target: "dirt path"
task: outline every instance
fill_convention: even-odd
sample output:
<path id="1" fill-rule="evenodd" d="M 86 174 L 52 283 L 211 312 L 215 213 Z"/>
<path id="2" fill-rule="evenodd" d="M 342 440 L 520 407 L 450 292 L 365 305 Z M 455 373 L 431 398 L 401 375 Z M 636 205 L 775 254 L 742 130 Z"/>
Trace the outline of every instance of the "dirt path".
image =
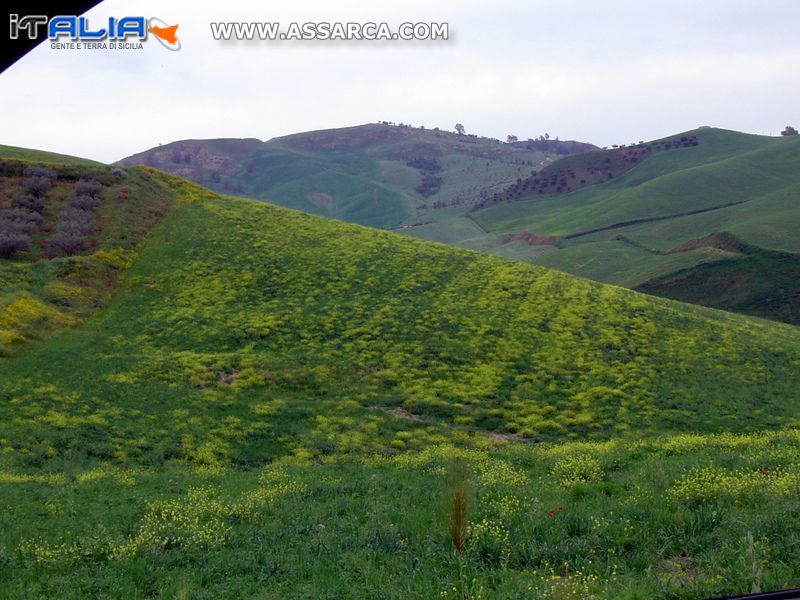
<path id="1" fill-rule="evenodd" d="M 383 413 L 399 419 L 427 424 L 444 426 L 449 429 L 455 429 L 454 425 L 435 419 L 427 419 L 419 415 L 414 414 L 401 407 L 368 406 L 367 410 Z M 479 429 L 465 429 L 465 430 L 487 438 L 499 441 L 509 441 L 530 442 L 532 441 L 516 434 L 510 433 L 501 433 Z"/>

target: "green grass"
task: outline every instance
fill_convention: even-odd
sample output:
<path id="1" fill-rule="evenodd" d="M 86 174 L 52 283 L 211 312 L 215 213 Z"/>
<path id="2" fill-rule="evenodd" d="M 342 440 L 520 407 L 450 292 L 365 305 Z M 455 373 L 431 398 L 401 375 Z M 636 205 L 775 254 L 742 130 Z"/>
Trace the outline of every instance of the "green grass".
<path id="1" fill-rule="evenodd" d="M 147 164 L 192 180 L 218 191 L 234 193 L 325 216 L 375 227 L 392 228 L 405 224 L 441 220 L 454 207 L 461 216 L 484 195 L 498 191 L 519 177 L 523 177 L 542 162 L 553 158 L 557 149 L 577 151 L 589 146 L 569 142 L 556 143 L 551 153 L 520 145 L 504 144 L 496 140 L 416 128 L 370 124 L 361 126 L 302 133 L 262 142 L 255 140 L 187 140 L 152 149 L 124 159 L 119 164 Z M 435 175 L 442 178 L 441 186 L 432 196 L 422 196 L 417 189 L 422 179 L 422 171 L 407 164 L 419 158 L 437 159 L 440 169 Z"/>
<path id="2" fill-rule="evenodd" d="M 539 234 L 568 235 L 639 219 L 652 219 L 744 201 L 758 201 L 759 197 L 787 187 L 797 187 L 799 180 L 795 166 L 800 155 L 800 139 L 775 139 L 711 130 L 697 130 L 700 146 L 657 153 L 610 183 L 588 187 L 570 194 L 542 200 L 537 198 L 500 205 L 479 212 L 473 216 L 487 230 L 503 234 L 530 228 Z M 729 136 L 741 143 L 733 144 Z"/>
<path id="3" fill-rule="evenodd" d="M 527 231 L 563 237 L 559 251 L 527 255 L 512 251 L 511 256 L 605 282 L 645 289 L 649 292 L 794 323 L 792 299 L 798 292 L 791 268 L 784 268 L 786 261 L 773 261 L 766 272 L 753 267 L 753 259 L 740 263 L 737 258 L 708 248 L 680 254 L 664 254 L 677 245 L 724 231 L 766 251 L 800 253 L 798 194 L 800 190 L 800 138 L 769 138 L 716 129 L 699 129 L 685 134 L 698 136 L 699 146 L 655 152 L 609 182 L 558 195 L 532 196 L 518 201 L 499 204 L 470 214 L 486 232 L 484 247 L 495 252 L 503 235 Z M 738 281 L 740 287 L 760 290 L 746 299 L 719 301 L 719 290 L 697 291 L 680 272 L 695 268 L 698 275 L 714 269 Z M 581 168 L 583 164 L 597 163 L 603 152 L 591 152 L 557 161 L 547 169 Z M 470 245 L 466 238 L 445 240 L 460 245 Z M 712 267 L 706 263 L 725 260 L 724 266 Z M 669 278 L 669 290 L 658 283 Z M 617 239 L 623 235 L 630 243 Z"/>
<path id="4" fill-rule="evenodd" d="M 131 250 L 136 254 L 111 302 L 75 326 L 0 360 L 0 586 L 8 597 L 389 598 L 423 597 L 692 598 L 800 583 L 796 529 L 800 523 L 798 409 L 800 402 L 800 332 L 793 327 L 663 300 L 530 265 L 322 218 L 250 200 L 220 197 L 171 176 L 135 169 L 141 188 L 172 194 L 172 210 Z M 456 460 L 468 468 L 468 533 L 464 554 L 456 555 L 447 536 L 447 468 Z"/>
<path id="5" fill-rule="evenodd" d="M 800 276 L 800 255 L 760 250 L 755 250 L 747 255 L 700 265 L 646 281 L 640 289 L 646 292 L 683 301 L 771 318 L 779 317 L 782 321 L 800 326 L 800 298 L 794 291 Z"/>
<path id="6" fill-rule="evenodd" d="M 172 464 L 133 468 L 110 465 L 89 469 L 69 469 L 45 478 L 4 478 L 0 486 L 13 491 L 1 519 L 6 547 L 0 579 L 8 597 L 227 598 L 434 598 L 698 598 L 794 586 L 798 580 L 800 509 L 796 497 L 797 472 L 785 466 L 799 460 L 797 431 L 744 437 L 681 435 L 633 443 L 543 445 L 530 448 L 517 445 L 469 452 L 445 446 L 418 453 L 362 459 L 344 457 L 315 462 L 294 458 L 249 471 L 192 471 Z M 445 510 L 446 468 L 457 458 L 468 466 L 468 530 L 465 553 L 457 557 L 448 538 Z"/>
<path id="7" fill-rule="evenodd" d="M 679 255 L 663 255 L 675 245 L 724 231 L 765 250 L 800 253 L 797 195 L 800 191 L 800 138 L 773 138 L 710 128 L 689 131 L 644 145 L 649 149 L 635 160 L 621 156 L 626 152 L 643 152 L 642 148 L 585 152 L 563 157 L 513 144 L 434 131 L 376 124 L 292 135 L 262 143 L 257 140 L 191 140 L 153 149 L 122 162 L 148 162 L 217 190 L 230 191 L 336 219 L 395 230 L 408 236 L 446 243 L 535 264 L 541 264 L 600 281 L 631 287 L 660 290 L 655 280 L 728 257 L 709 248 Z M 567 193 L 536 194 L 473 212 L 470 207 L 491 201 L 493 195 L 526 178 L 534 168 L 541 177 L 553 172 L 580 189 Z M 672 287 L 669 297 L 694 298 L 705 304 L 784 321 L 791 311 L 786 302 L 714 302 L 713 294 L 699 295 Z M 421 157 L 438 160 L 442 185 L 435 195 L 423 198 L 416 190 L 422 173 L 406 163 Z M 502 243 L 506 235 L 526 232 L 564 237 L 557 250 L 552 246 L 528 246 L 524 242 Z M 781 270 L 759 297 L 783 298 L 782 283 L 792 279 L 791 271 Z M 696 146 L 664 149 L 664 141 L 682 138 L 698 141 Z M 745 264 L 733 266 L 734 276 L 747 282 L 754 271 Z M 606 168 L 616 171 L 613 179 L 601 184 L 589 184 L 607 175 Z M 793 285 L 787 293 L 791 298 L 799 291 Z M 617 241 L 622 234 L 635 245 Z M 751 284 L 762 288 L 763 278 Z"/>
<path id="8" fill-rule="evenodd" d="M 670 254 L 657 254 L 622 240 L 607 240 L 566 245 L 561 249 L 539 257 L 534 261 L 544 266 L 569 272 L 573 274 L 601 281 L 611 281 L 619 285 L 633 288 L 665 273 L 670 273 L 689 268 L 725 257 L 719 250 L 703 248 L 686 252 Z"/>
<path id="9" fill-rule="evenodd" d="M 22 160 L 39 163 L 55 164 L 60 165 L 95 166 L 99 166 L 103 164 L 99 162 L 88 159 L 71 156 L 52 152 L 9 146 L 0 144 L 0 158 Z"/>

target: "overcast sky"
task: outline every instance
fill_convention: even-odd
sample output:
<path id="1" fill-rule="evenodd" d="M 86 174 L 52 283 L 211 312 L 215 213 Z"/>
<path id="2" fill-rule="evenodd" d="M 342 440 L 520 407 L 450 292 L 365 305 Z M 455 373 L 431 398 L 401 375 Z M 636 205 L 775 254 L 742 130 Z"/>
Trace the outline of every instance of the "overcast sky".
<path id="1" fill-rule="evenodd" d="M 88 13 L 91 25 L 109 16 L 143 15 L 178 24 L 182 50 L 170 53 L 153 39 L 136 52 L 52 50 L 46 42 L 0 76 L 0 143 L 51 150 L 110 162 L 161 143 L 187 138 L 252 137 L 263 139 L 295 132 L 385 120 L 449 128 L 461 121 L 469 132 L 503 138 L 511 132 L 523 139 L 543 133 L 605 145 L 651 139 L 706 124 L 756 133 L 776 134 L 787 124 L 799 125 L 800 3 L 796 0 L 474 0 L 413 0 L 372 2 L 341 0 L 244 1 L 172 0 L 168 2 L 107 0 Z M 341 41 L 223 42 L 211 38 L 210 21 L 383 21 L 396 25 L 406 21 L 448 21 L 452 39 L 438 42 L 345 42 Z"/>

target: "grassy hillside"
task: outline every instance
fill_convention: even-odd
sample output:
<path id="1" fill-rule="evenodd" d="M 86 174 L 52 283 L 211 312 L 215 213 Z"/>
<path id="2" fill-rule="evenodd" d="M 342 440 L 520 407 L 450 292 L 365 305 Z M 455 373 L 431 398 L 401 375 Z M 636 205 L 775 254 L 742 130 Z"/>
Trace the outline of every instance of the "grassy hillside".
<path id="1" fill-rule="evenodd" d="M 278 138 L 262 143 L 257 140 L 185 140 L 155 148 L 121 160 L 119 165 L 146 164 L 200 183 L 214 190 L 257 198 L 312 213 L 372 226 L 390 228 L 405 224 L 438 221 L 443 212 L 454 209 L 462 214 L 482 199 L 558 156 L 595 148 L 588 144 L 550 140 L 504 144 L 496 140 L 435 130 L 383 124 L 373 124 L 354 127 L 307 132 Z"/>
<path id="2" fill-rule="evenodd" d="M 30 161 L 40 163 L 71 165 L 88 166 L 98 166 L 103 164 L 92 160 L 45 151 L 9 146 L 0 144 L 0 158 Z"/>
<path id="3" fill-rule="evenodd" d="M 132 260 L 139 242 L 168 209 L 172 195 L 147 173 L 139 170 L 128 171 L 104 166 L 84 166 L 80 163 L 35 165 L 27 161 L 0 159 L 0 355 L 9 354 L 27 341 L 44 337 L 76 323 L 104 305 L 117 285 L 120 276 Z"/>
<path id="4" fill-rule="evenodd" d="M 200 182 L 212 188 L 270 200 L 289 207 L 349 221 L 396 230 L 408 236 L 450 244 L 562 270 L 582 276 L 697 303 L 798 324 L 796 301 L 800 294 L 791 259 L 771 261 L 767 270 L 755 268 L 757 260 L 695 243 L 689 251 L 673 252 L 673 248 L 726 232 L 759 249 L 762 257 L 781 251 L 790 255 L 800 252 L 798 197 L 800 190 L 800 138 L 771 138 L 706 127 L 656 140 L 608 150 L 593 150 L 576 142 L 537 141 L 503 144 L 493 140 L 438 131 L 370 124 L 351 128 L 317 131 L 278 138 L 263 144 L 255 140 L 217 140 L 177 142 L 120 161 L 125 164 L 144 162 Z M 734 278 L 738 292 L 721 296 L 719 284 L 700 285 L 712 271 L 717 279 Z"/>
<path id="5" fill-rule="evenodd" d="M 476 214 L 475 219 L 490 231 L 511 232 L 527 228 L 536 223 L 535 233 L 568 236 L 638 220 L 662 218 L 757 199 L 797 183 L 798 175 L 795 168 L 800 154 L 800 138 L 792 139 L 766 138 L 716 130 L 696 130 L 699 146 L 663 152 L 647 158 L 641 164 L 610 183 L 599 186 L 591 186 L 567 195 L 544 201 L 534 199 L 501 205 Z M 740 142 L 733 144 L 729 136 Z"/>
<path id="6" fill-rule="evenodd" d="M 220 197 L 166 175 L 134 168 L 130 173 L 172 197 L 172 208 L 148 234 L 110 303 L 81 324 L 55 337 L 25 346 L 0 362 L 0 582 L 10 596 L 383 597 L 695 597 L 798 584 L 798 434 L 800 333 L 792 327 L 658 299 L 537 267 L 330 220 L 249 200 Z M 466 520 L 447 523 L 455 497 L 467 501 Z M 467 529 L 463 552 L 453 552 L 460 522 Z"/>
<path id="7" fill-rule="evenodd" d="M 694 140 L 689 146 L 664 150 L 664 139 L 642 145 L 649 151 L 634 165 L 626 164 L 609 181 L 559 193 L 537 188 L 516 200 L 504 200 L 469 215 L 479 233 L 460 235 L 452 228 L 446 241 L 541 264 L 601 281 L 633 287 L 679 299 L 794 323 L 798 322 L 796 303 L 799 294 L 791 258 L 769 262 L 769 269 L 757 268 L 755 258 L 693 242 L 726 233 L 758 249 L 762 258 L 775 252 L 793 254 L 800 252 L 800 204 L 800 138 L 768 138 L 706 127 L 667 138 Z M 623 150 L 589 152 L 553 163 L 536 176 L 543 180 L 548 173 L 588 172 Z M 719 285 L 697 287 L 711 271 L 719 278 L 736 280 L 736 298 L 720 293 Z M 507 240 L 527 238 L 535 248 L 545 236 L 557 240 L 539 252 L 522 252 L 523 244 L 507 249 Z M 418 231 L 410 233 L 433 240 L 442 237 L 439 232 Z M 683 273 L 692 268 L 695 275 L 686 278 Z M 688 243 L 691 248 L 679 250 Z"/>
<path id="8" fill-rule="evenodd" d="M 641 291 L 688 302 L 781 320 L 796 325 L 800 325 L 800 291 L 797 283 L 800 279 L 800 254 L 767 251 L 755 248 L 750 251 L 651 279 L 638 287 Z"/>

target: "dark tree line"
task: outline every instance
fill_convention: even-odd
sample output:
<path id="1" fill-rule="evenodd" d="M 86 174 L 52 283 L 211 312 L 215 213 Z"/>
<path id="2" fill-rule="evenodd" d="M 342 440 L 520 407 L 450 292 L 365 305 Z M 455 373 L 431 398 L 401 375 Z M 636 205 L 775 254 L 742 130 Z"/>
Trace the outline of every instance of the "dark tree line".
<path id="1" fill-rule="evenodd" d="M 654 152 L 698 146 L 700 142 L 696 136 L 683 136 L 661 142 L 647 144 L 643 142 L 627 145 L 614 145 L 613 149 L 591 154 L 593 161 L 580 161 L 581 165 L 578 169 L 574 168 L 575 161 L 566 163 L 557 161 L 540 172 L 533 170 L 529 176 L 518 179 L 504 189 L 475 203 L 471 210 L 476 211 L 486 207 L 505 202 L 510 202 L 532 195 L 550 195 L 567 193 L 586 185 L 606 182 L 630 169 Z"/>
<path id="2" fill-rule="evenodd" d="M 441 165 L 436 158 L 424 157 L 417 157 L 405 163 L 409 166 L 418 169 L 421 174 L 421 182 L 415 189 L 417 193 L 426 198 L 434 195 L 438 193 L 443 183 L 443 179 L 438 174 L 442 169 Z"/>

